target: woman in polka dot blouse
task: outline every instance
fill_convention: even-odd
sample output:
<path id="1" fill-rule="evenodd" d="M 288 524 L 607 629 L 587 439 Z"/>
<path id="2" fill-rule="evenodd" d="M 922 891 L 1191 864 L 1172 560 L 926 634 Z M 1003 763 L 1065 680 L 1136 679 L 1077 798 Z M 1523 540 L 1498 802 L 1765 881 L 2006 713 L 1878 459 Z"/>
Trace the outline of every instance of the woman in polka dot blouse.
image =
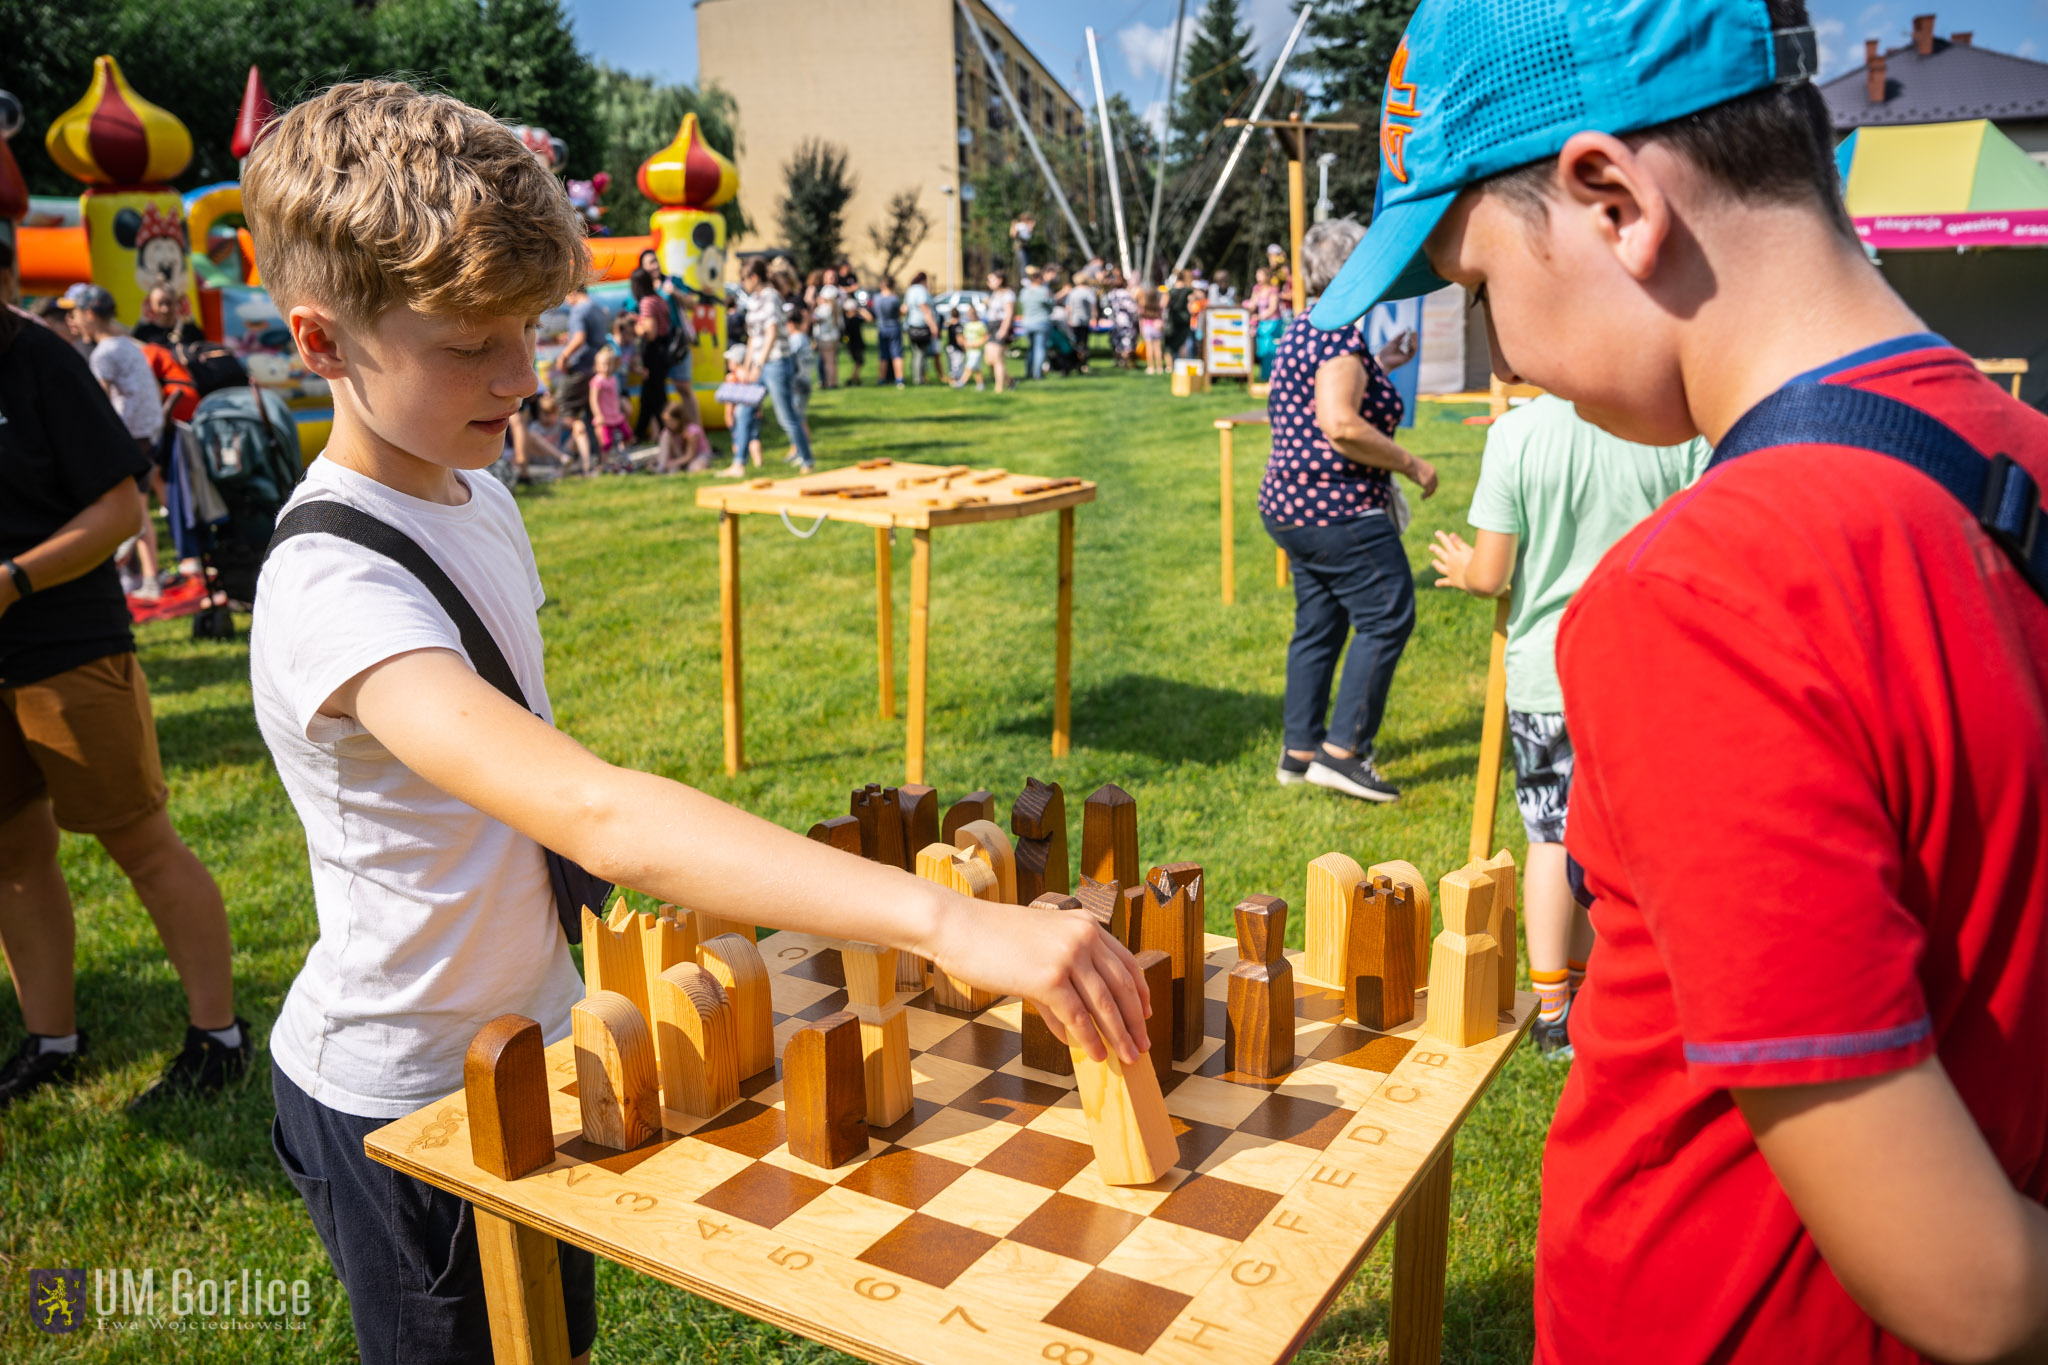
<path id="1" fill-rule="evenodd" d="M 1258 499 L 1269 535 L 1290 556 L 1296 593 L 1296 626 L 1288 651 L 1284 749 L 1277 774 L 1281 784 L 1307 782 L 1371 801 L 1393 801 L 1400 793 L 1373 765 L 1373 747 L 1395 670 L 1415 620 L 1413 577 L 1394 518 L 1393 472 L 1413 481 L 1425 499 L 1437 489 L 1436 470 L 1392 440 L 1405 408 L 1385 371 L 1413 360 L 1415 337 L 1406 332 L 1373 356 L 1362 322 L 1334 332 L 1315 329 L 1304 309 L 1283 333 L 1274 359 L 1269 400 L 1273 444 Z M 1311 299 L 1329 284 L 1364 233 L 1356 221 L 1337 218 L 1313 226 L 1301 244 L 1305 283 Z M 1348 635 L 1352 637 L 1332 711 L 1329 693 Z"/>

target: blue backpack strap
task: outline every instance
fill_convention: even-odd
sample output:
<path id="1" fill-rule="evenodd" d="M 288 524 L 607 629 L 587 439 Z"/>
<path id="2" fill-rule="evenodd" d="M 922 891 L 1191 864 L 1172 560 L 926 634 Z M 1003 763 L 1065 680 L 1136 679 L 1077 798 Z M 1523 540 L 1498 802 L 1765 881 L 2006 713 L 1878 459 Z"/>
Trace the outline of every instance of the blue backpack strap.
<path id="1" fill-rule="evenodd" d="M 2043 533 L 2040 488 L 2025 468 L 2003 454 L 1988 458 L 1943 422 L 1908 404 L 1852 386 L 1822 383 L 1794 383 L 1778 390 L 1739 418 L 1716 449 L 1710 468 L 1756 450 L 1785 445 L 1832 445 L 1869 450 L 1898 459 L 1932 478 L 1972 512 L 1988 535 L 2005 550 L 2037 593 L 2048 601 L 2048 533 Z"/>

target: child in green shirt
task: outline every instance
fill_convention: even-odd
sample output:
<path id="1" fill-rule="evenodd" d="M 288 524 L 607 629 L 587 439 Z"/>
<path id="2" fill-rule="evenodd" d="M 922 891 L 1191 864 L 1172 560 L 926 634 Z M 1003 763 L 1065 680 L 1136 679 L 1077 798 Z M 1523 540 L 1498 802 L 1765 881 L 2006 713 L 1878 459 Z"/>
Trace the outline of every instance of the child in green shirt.
<path id="1" fill-rule="evenodd" d="M 1571 402 L 1546 394 L 1506 414 L 1491 429 L 1468 520 L 1476 530 L 1476 545 L 1441 530 L 1430 550 L 1438 583 L 1486 598 L 1513 589 L 1506 656 L 1508 720 L 1517 772 L 1516 797 L 1529 841 L 1523 907 L 1531 978 L 1542 1004 L 1535 1034 L 1541 1054 L 1560 1060 L 1571 1058 L 1567 1020 L 1570 1000 L 1583 976 L 1593 937 L 1589 919 L 1570 891 L 1563 838 L 1574 760 L 1554 658 L 1557 627 L 1571 598 L 1607 550 L 1666 499 L 1698 478 L 1712 452 L 1702 439 L 1664 448 L 1621 441 L 1580 418 Z"/>

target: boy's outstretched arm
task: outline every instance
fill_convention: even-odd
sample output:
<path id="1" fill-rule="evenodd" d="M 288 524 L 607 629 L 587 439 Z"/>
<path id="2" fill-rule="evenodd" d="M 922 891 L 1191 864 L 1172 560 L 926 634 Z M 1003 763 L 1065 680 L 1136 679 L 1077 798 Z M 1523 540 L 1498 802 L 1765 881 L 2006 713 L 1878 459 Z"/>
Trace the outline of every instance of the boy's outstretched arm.
<path id="1" fill-rule="evenodd" d="M 353 717 L 407 766 L 432 784 L 611 881 L 690 907 L 777 928 L 876 943 L 918 953 L 972 984 L 1035 1001 L 1064 1037 L 1100 1059 L 1105 1041 L 1128 1065 L 1144 1050 L 1149 998 L 1129 952 L 1085 916 L 978 902 L 906 872 L 854 857 L 759 819 L 680 783 L 611 765 L 500 693 L 451 650 L 425 649 L 393 656 L 337 688 L 321 713 Z"/>
<path id="2" fill-rule="evenodd" d="M 1481 598 L 1497 597 L 1509 589 L 1513 576 L 1518 542 L 1516 534 L 1481 529 L 1476 531 L 1476 544 L 1468 544 L 1456 532 L 1437 531 L 1429 548 L 1432 565 L 1438 575 L 1434 586 L 1455 588 Z"/>
<path id="3" fill-rule="evenodd" d="M 1856 1302 L 1882 1326 L 1920 1352 L 1949 1362 L 2048 1361 L 2048 1211 L 2015 1191 L 1936 1058 L 1929 1058 L 1908 1069 L 1869 1079 L 1732 1092 L 1762 1152 L 1829 1266 Z"/>

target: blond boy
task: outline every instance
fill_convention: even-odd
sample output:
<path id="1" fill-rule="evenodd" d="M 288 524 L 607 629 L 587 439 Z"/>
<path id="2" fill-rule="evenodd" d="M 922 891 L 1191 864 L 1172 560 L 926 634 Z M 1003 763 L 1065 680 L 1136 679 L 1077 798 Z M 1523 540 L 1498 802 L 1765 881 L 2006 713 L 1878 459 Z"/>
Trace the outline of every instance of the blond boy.
<path id="1" fill-rule="evenodd" d="M 551 725 L 536 612 L 544 596 L 515 502 L 493 479 L 472 477 L 499 457 L 511 416 L 532 390 L 536 318 L 582 282 L 590 266 L 579 223 L 559 185 L 508 130 L 473 108 L 390 81 L 341 84 L 288 112 L 249 160 L 243 186 L 260 267 L 307 366 L 332 385 L 336 426 L 291 504 L 345 503 L 423 544 L 484 622 L 536 715 L 478 676 L 448 616 L 413 575 L 382 556 L 327 534 L 297 535 L 270 557 L 251 634 L 252 685 L 259 723 L 306 832 L 320 933 L 272 1031 L 277 1147 L 346 1285 L 364 1362 L 489 1360 L 474 1233 L 463 1202 L 367 1161 L 362 1134 L 460 1086 L 463 1049 L 480 1024 L 511 1010 L 539 1020 L 550 1041 L 567 1035 L 569 1005 L 583 993 L 553 907 L 543 847 L 578 861 L 600 877 L 755 923 L 884 943 L 930 956 L 967 981 L 1036 999 L 1072 1038 L 1136 1058 L 1148 1004 L 1128 954 L 1083 919 L 1008 907 L 998 911 L 772 826 L 678 783 L 608 765 Z M 562 1262 L 573 1354 L 584 1356 L 596 1331 L 590 1258 L 571 1251 Z"/>

